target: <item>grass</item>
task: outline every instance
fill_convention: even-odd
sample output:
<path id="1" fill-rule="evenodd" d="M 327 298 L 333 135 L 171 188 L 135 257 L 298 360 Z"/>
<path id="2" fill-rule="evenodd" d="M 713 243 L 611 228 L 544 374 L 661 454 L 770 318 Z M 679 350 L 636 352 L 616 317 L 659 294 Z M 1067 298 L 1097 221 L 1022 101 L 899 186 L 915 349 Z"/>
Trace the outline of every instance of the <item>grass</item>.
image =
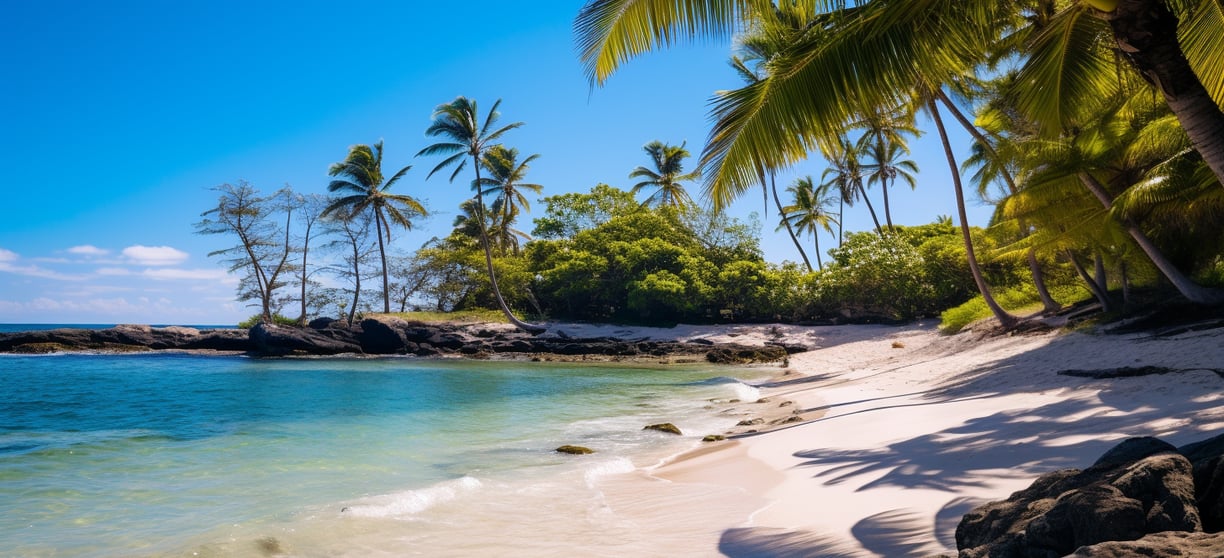
<path id="1" fill-rule="evenodd" d="M 376 314 L 390 316 L 409 321 L 414 321 L 426 323 L 438 323 L 457 324 L 490 322 L 497 323 L 507 323 L 505 316 L 499 310 L 485 309 L 450 312 L 427 312 L 423 311 L 411 312 L 395 312 L 388 314 Z"/>
<path id="2" fill-rule="evenodd" d="M 940 330 L 946 333 L 956 333 L 969 324 L 993 316 L 980 295 L 959 306 L 947 310 L 941 314 Z M 1019 288 L 1003 289 L 993 293 L 998 304 L 1009 312 L 1020 314 L 1038 313 L 1043 308 L 1034 288 L 1030 284 Z M 1080 302 L 1093 296 L 1083 287 L 1073 284 L 1072 286 L 1051 287 L 1051 296 L 1065 306 Z"/>

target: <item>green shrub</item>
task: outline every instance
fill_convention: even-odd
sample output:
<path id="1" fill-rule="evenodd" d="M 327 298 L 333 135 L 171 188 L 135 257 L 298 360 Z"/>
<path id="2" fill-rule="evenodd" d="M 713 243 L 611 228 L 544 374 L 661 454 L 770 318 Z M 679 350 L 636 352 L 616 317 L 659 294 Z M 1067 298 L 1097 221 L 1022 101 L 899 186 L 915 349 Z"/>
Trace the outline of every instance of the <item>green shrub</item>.
<path id="1" fill-rule="evenodd" d="M 293 318 L 289 318 L 275 313 L 272 318 L 272 322 L 277 325 L 292 326 L 298 325 L 297 319 Z M 237 324 L 237 327 L 243 329 L 248 329 L 262 322 L 263 322 L 261 314 L 257 314 Z"/>

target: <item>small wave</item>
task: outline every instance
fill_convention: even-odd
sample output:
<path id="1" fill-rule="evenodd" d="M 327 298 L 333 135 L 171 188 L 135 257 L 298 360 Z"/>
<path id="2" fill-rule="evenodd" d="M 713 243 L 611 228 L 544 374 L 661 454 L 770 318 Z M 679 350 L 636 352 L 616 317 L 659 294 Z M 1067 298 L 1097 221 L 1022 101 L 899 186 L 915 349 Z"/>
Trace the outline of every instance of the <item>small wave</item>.
<path id="1" fill-rule="evenodd" d="M 759 388 L 738 381 L 730 385 L 737 399 L 750 402 L 759 400 L 761 397 L 761 393 Z"/>
<path id="2" fill-rule="evenodd" d="M 593 487 L 598 480 L 604 477 L 612 475 L 628 473 L 636 470 L 636 466 L 628 459 L 623 457 L 619 457 L 614 459 L 597 463 L 587 468 L 584 474 L 584 478 L 588 487 Z"/>
<path id="3" fill-rule="evenodd" d="M 717 376 L 706 379 L 689 382 L 680 385 L 693 386 L 712 386 L 719 385 L 740 383 L 740 380 L 732 377 L 722 376 Z"/>
<path id="4" fill-rule="evenodd" d="M 359 517 L 390 518 L 401 518 L 418 514 L 438 504 L 451 501 L 466 493 L 479 489 L 484 485 L 477 479 L 469 476 L 459 478 L 423 488 L 376 496 L 364 499 L 355 504 L 341 509 L 344 514 Z"/>

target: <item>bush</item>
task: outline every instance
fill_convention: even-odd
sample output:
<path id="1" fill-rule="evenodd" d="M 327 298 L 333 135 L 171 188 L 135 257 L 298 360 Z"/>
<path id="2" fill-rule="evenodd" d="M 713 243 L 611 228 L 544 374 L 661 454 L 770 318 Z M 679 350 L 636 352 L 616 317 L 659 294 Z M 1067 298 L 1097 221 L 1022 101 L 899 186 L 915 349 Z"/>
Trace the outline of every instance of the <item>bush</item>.
<path id="1" fill-rule="evenodd" d="M 276 325 L 293 326 L 298 326 L 298 320 L 294 318 L 289 318 L 275 313 L 272 318 L 272 323 Z M 257 314 L 237 324 L 237 327 L 241 329 L 248 329 L 262 322 L 263 322 L 261 314 Z"/>

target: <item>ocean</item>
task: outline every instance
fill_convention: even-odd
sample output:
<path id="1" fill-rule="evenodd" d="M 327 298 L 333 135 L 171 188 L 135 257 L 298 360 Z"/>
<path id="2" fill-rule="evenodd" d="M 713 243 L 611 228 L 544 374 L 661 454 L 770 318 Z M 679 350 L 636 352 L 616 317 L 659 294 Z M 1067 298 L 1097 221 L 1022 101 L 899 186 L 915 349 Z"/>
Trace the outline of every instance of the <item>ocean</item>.
<path id="1" fill-rule="evenodd" d="M 767 376 L 769 368 L 734 369 L 695 365 L 656 367 L 394 358 L 263 359 L 178 354 L 0 356 L 0 554 L 7 556 L 658 556 L 716 554 L 714 547 L 695 548 L 697 541 L 717 540 L 717 524 L 752 511 L 732 495 L 710 487 L 677 486 L 648 476 L 645 471 L 672 456 L 699 446 L 701 435 L 725 432 L 742 417 L 726 412 L 728 399 L 754 400 L 759 394 L 743 381 Z M 686 434 L 680 437 L 643 429 L 643 425 L 672 421 Z M 588 446 L 597 453 L 575 457 L 552 451 L 563 443 Z M 678 501 L 702 511 L 679 519 L 671 510 Z"/>

